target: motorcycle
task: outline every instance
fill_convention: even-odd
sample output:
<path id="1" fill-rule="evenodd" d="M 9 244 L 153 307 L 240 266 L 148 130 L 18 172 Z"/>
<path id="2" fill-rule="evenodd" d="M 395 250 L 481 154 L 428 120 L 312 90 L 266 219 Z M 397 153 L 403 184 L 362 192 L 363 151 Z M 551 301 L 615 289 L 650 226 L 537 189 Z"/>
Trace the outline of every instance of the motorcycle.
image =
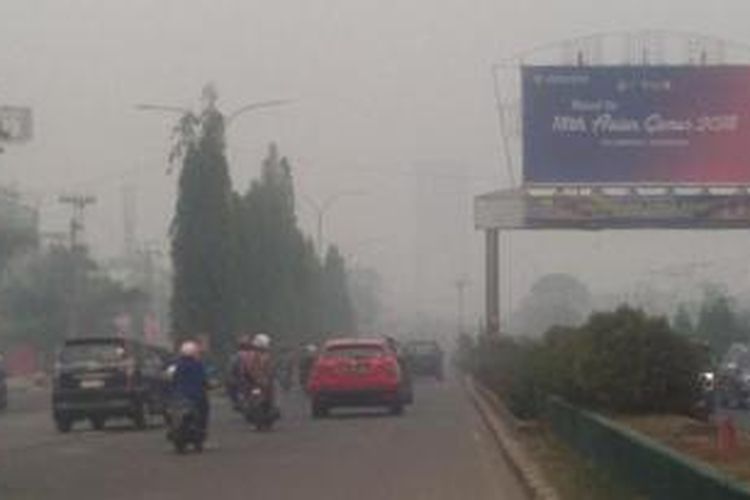
<path id="1" fill-rule="evenodd" d="M 186 452 L 188 446 L 192 445 L 196 452 L 202 452 L 205 438 L 205 433 L 198 424 L 198 411 L 194 403 L 184 398 L 174 398 L 168 405 L 166 409 L 167 437 L 173 444 L 176 452 L 181 454 Z"/>
<path id="2" fill-rule="evenodd" d="M 240 406 L 242 414 L 247 422 L 255 426 L 257 431 L 265 431 L 270 430 L 277 419 L 280 418 L 279 411 L 273 405 L 264 389 L 258 386 L 254 386 L 244 392 Z"/>

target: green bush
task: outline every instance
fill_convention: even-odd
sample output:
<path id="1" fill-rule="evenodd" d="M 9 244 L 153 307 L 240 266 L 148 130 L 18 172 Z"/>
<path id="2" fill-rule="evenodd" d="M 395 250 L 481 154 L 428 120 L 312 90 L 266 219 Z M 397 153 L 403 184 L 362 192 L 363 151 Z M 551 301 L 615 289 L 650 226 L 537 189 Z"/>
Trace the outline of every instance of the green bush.
<path id="1" fill-rule="evenodd" d="M 535 359 L 539 354 L 539 346 L 538 342 L 520 340 L 509 337 L 494 337 L 485 335 L 480 337 L 475 345 L 471 368 L 476 377 L 493 390 L 506 401 L 511 411 L 520 418 L 534 418 L 538 412 L 539 395 L 537 389 L 538 385 L 535 379 L 535 370 L 531 368 L 537 364 Z"/>
<path id="2" fill-rule="evenodd" d="M 472 351 L 470 369 L 479 379 L 503 397 L 511 410 L 522 419 L 538 416 L 544 395 L 555 394 L 581 405 L 603 411 L 648 413 L 653 412 L 687 412 L 697 397 L 697 377 L 703 362 L 701 351 L 686 338 L 673 332 L 665 319 L 647 316 L 644 312 L 624 306 L 613 312 L 595 313 L 579 328 L 552 327 L 541 340 L 523 340 L 506 337 L 495 338 L 484 336 L 479 338 Z"/>

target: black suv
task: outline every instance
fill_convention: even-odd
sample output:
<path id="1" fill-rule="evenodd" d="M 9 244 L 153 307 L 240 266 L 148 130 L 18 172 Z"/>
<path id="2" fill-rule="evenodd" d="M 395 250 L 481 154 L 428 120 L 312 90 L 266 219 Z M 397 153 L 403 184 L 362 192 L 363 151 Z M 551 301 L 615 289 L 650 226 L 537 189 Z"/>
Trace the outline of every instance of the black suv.
<path id="1" fill-rule="evenodd" d="M 443 359 L 444 355 L 440 346 L 436 341 L 430 340 L 416 340 L 405 343 L 405 352 L 408 365 L 411 372 L 416 375 L 426 375 L 433 376 L 439 380 L 443 380 Z"/>
<path id="2" fill-rule="evenodd" d="M 102 429 L 108 417 L 129 417 L 138 428 L 146 428 L 148 415 L 163 415 L 168 394 L 168 385 L 165 370 L 171 360 L 169 351 L 132 340 L 112 337 L 90 337 L 66 340 L 57 357 L 52 398 L 53 416 L 57 429 L 61 432 L 68 432 L 76 420 L 88 419 L 95 429 Z"/>

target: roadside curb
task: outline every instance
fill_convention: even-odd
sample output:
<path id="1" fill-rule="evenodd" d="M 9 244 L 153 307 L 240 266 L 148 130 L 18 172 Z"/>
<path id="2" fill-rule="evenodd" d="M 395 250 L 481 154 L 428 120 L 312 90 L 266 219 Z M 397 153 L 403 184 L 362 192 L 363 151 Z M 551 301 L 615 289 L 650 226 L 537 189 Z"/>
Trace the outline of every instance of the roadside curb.
<path id="1" fill-rule="evenodd" d="M 503 454 L 508 460 L 512 468 L 523 484 L 532 498 L 539 500 L 560 500 L 559 494 L 549 484 L 543 476 L 539 467 L 528 455 L 518 440 L 514 437 L 513 432 L 498 414 L 494 404 L 484 395 L 481 387 L 474 381 L 472 377 L 467 375 L 464 379 L 464 385 L 480 415 L 497 442 Z"/>

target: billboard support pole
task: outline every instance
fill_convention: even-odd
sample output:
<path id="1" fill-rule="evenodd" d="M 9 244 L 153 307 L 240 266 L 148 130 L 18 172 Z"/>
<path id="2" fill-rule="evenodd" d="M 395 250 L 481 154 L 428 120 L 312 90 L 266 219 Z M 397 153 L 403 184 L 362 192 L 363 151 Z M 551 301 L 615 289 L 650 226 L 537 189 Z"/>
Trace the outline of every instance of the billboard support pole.
<path id="1" fill-rule="evenodd" d="M 509 137 L 510 132 L 505 115 L 506 108 L 501 95 L 497 73 L 498 69 L 497 66 L 492 66 L 492 81 L 494 93 L 496 110 L 498 114 L 498 121 L 502 142 L 503 156 L 506 164 L 506 168 L 509 182 L 512 187 L 516 187 L 513 159 L 511 152 L 511 147 Z"/>
<path id="2" fill-rule="evenodd" d="M 499 298 L 499 229 L 495 228 L 489 228 L 485 230 L 485 254 L 486 260 L 485 265 L 486 303 L 485 307 L 486 329 L 486 333 L 491 336 L 497 336 L 500 332 Z"/>

